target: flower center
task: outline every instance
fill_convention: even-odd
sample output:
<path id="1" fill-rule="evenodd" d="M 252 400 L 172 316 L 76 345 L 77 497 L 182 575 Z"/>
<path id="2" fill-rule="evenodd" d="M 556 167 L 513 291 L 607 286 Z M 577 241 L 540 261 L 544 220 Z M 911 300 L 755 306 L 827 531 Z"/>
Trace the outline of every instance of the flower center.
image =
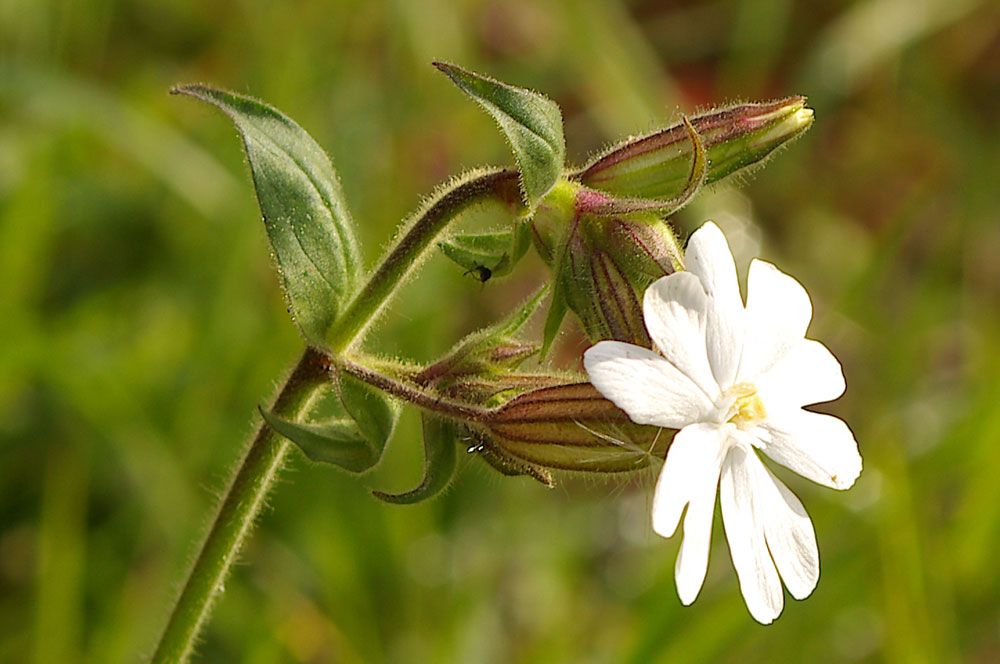
<path id="1" fill-rule="evenodd" d="M 731 423 L 743 430 L 749 429 L 766 419 L 767 414 L 763 402 L 758 394 L 756 386 L 750 383 L 737 383 L 725 391 L 724 396 L 734 400 L 727 413 L 727 422 Z"/>

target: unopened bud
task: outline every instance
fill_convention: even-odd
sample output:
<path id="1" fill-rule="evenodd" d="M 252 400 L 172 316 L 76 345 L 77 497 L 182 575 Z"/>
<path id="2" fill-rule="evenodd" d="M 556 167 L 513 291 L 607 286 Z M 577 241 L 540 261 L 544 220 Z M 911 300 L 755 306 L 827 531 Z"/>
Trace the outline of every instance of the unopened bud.
<path id="1" fill-rule="evenodd" d="M 486 374 L 469 374 L 452 378 L 437 385 L 435 391 L 442 396 L 459 402 L 486 408 L 495 408 L 526 392 L 565 383 L 567 378 L 558 375 L 525 373 L 507 373 L 493 372 Z"/>
<path id="2" fill-rule="evenodd" d="M 604 473 L 629 471 L 642 468 L 655 458 L 662 458 L 672 436 L 672 431 L 634 424 L 626 414 L 605 398 L 589 383 L 574 383 L 539 389 L 528 392 L 491 411 L 490 415 L 482 422 L 484 438 L 499 451 L 500 455 L 545 468 Z"/>
<path id="3" fill-rule="evenodd" d="M 552 270 L 555 287 L 568 306 L 578 317 L 589 340 L 614 339 L 649 347 L 649 340 L 643 323 L 640 295 L 650 283 L 673 272 L 679 265 L 680 247 L 669 225 L 654 212 L 644 211 L 627 214 L 606 214 L 596 211 L 606 209 L 611 197 L 564 180 L 539 206 L 531 222 L 537 251 Z"/>
<path id="4" fill-rule="evenodd" d="M 505 320 L 494 326 L 477 331 L 458 343 L 446 356 L 417 373 L 408 377 L 418 386 L 442 392 L 452 383 L 480 379 L 490 380 L 503 379 L 516 369 L 529 357 L 539 351 L 539 345 L 520 340 L 514 336 L 536 309 L 546 290 L 542 288 L 518 308 Z"/>
<path id="5" fill-rule="evenodd" d="M 742 104 L 692 117 L 689 122 L 701 139 L 707 152 L 708 166 L 704 184 L 709 184 L 759 164 L 776 149 L 805 132 L 814 120 L 813 110 L 805 106 L 805 97 L 798 96 L 770 102 Z M 611 148 L 571 177 L 589 187 L 619 198 L 672 198 L 682 193 L 687 185 L 694 150 L 687 128 L 682 123 L 649 135 L 627 140 Z"/>

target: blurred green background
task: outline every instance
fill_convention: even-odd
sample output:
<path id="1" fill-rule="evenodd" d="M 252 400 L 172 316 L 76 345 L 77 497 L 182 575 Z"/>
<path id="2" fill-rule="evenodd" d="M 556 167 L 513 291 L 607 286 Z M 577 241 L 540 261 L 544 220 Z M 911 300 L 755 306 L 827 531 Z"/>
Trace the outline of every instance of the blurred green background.
<path id="1" fill-rule="evenodd" d="M 631 478 L 565 478 L 555 490 L 495 475 L 476 459 L 463 459 L 454 488 L 437 500 L 411 507 L 383 505 L 368 489 L 405 490 L 418 483 L 422 464 L 416 416 L 406 413 L 379 469 L 360 480 L 294 458 L 228 585 L 199 649 L 203 662 L 994 662 L 1000 660 L 1000 104 L 1000 4 L 987 0 L 742 0 L 695 3 L 501 0 L 271 3 L 260 0 L 0 0 L 0 660 L 12 662 L 134 662 L 149 653 L 233 462 L 253 429 L 255 406 L 266 399 L 303 347 L 284 311 L 239 142 L 230 123 L 211 109 L 166 94 L 172 83 L 207 82 L 260 96 L 294 117 L 330 151 L 371 260 L 398 223 L 439 182 L 468 167 L 513 161 L 494 124 L 427 63 L 443 58 L 547 93 L 563 107 L 571 159 L 578 163 L 610 140 L 658 127 L 693 110 L 728 101 L 806 94 L 818 114 L 815 127 L 748 182 L 704 195 L 676 219 L 683 234 L 712 217 L 729 233 L 742 269 L 758 253 L 799 278 L 811 292 L 816 312 L 811 331 L 842 359 L 850 388 L 830 409 L 853 425 L 865 459 L 865 472 L 849 493 L 834 492 L 781 472 L 815 519 L 824 572 L 816 592 L 766 628 L 753 623 L 743 604 L 718 520 L 708 580 L 694 607 L 681 607 L 672 582 L 678 539 L 661 540 L 647 526 L 653 473 Z M 371 347 L 425 361 L 506 309 L 545 276 L 536 259 L 511 280 L 481 285 L 438 255 L 390 310 Z"/>

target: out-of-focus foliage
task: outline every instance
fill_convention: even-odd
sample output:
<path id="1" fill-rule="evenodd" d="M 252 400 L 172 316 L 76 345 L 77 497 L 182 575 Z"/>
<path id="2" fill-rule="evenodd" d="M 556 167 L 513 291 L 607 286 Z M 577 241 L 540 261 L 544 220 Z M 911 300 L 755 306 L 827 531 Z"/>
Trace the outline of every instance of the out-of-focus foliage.
<path id="1" fill-rule="evenodd" d="M 1000 481 L 1000 192 L 1000 8 L 986 0 L 742 0 L 702 3 L 498 0 L 286 3 L 143 0 L 5 0 L 0 12 L 0 661 L 130 662 L 149 651 L 229 468 L 252 429 L 256 410 L 302 346 L 285 312 L 237 135 L 229 123 L 205 108 L 166 94 L 174 83 L 205 82 L 253 94 L 283 109 L 326 147 L 340 175 L 369 262 L 407 212 L 438 182 L 469 166 L 512 163 L 509 150 L 491 122 L 428 63 L 445 59 L 545 93 L 564 108 L 569 158 L 576 162 L 622 135 L 650 130 L 713 102 L 807 94 L 818 118 L 812 130 L 738 190 L 728 186 L 702 197 L 677 218 L 684 234 L 711 216 L 728 232 L 741 265 L 759 253 L 807 285 L 817 310 L 811 331 L 844 361 L 849 392 L 829 409 L 853 425 L 867 465 L 856 487 L 842 495 L 782 473 L 814 516 L 824 577 L 807 602 L 790 602 L 776 624 L 761 628 L 746 613 L 719 528 L 706 585 L 693 608 L 680 606 L 671 579 L 678 541 L 657 538 L 647 524 L 652 475 L 606 483 L 570 478 L 553 492 L 525 479 L 499 478 L 463 457 L 452 489 L 437 500 L 409 507 L 381 503 L 368 490 L 403 491 L 419 483 L 423 466 L 418 415 L 406 412 L 379 468 L 360 479 L 295 458 L 229 584 L 199 651 L 203 661 L 413 662 L 994 661 L 1000 658 Z M 389 310 L 371 349 L 429 360 L 527 295 L 546 274 L 536 258 L 526 259 L 513 279 L 481 283 L 439 254 Z M 569 338 L 556 353 L 577 358 L 584 342 Z"/>

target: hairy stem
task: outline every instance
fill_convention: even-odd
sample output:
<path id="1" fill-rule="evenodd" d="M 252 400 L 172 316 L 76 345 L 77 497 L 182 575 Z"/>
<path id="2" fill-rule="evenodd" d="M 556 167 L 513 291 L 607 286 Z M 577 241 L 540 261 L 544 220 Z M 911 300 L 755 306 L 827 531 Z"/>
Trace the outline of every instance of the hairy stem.
<path id="1" fill-rule="evenodd" d="M 226 492 L 216 517 L 199 552 L 151 660 L 155 664 L 178 664 L 188 660 L 231 566 L 263 506 L 267 495 L 281 469 L 292 444 L 262 424 L 239 466 Z M 328 344 L 335 357 L 357 341 L 410 271 L 419 263 L 433 242 L 456 216 L 475 203 L 493 199 L 513 205 L 520 204 L 517 172 L 501 170 L 474 176 L 445 191 L 414 219 L 380 262 L 328 334 Z M 327 378 L 331 359 L 308 347 L 275 400 L 271 411 L 284 417 L 297 418 L 312 387 Z M 432 405 L 433 397 L 421 394 L 426 403 L 455 416 L 464 416 L 455 410 L 468 407 L 439 401 Z M 354 364 L 362 381 L 367 376 L 375 380 L 383 376 Z M 393 385 L 372 384 L 394 394 L 392 387 L 413 389 L 385 378 Z"/>
<path id="2" fill-rule="evenodd" d="M 155 664 L 186 662 L 193 649 L 198 633 L 208 617 L 215 599 L 221 592 L 227 574 L 264 503 L 267 494 L 283 464 L 291 443 L 277 435 L 268 427 L 261 425 L 228 488 L 217 515 L 201 548 L 152 658 Z M 274 401 L 273 410 L 293 417 L 297 416 L 312 388 L 327 378 L 327 363 L 322 355 L 308 348 Z"/>
<path id="3" fill-rule="evenodd" d="M 369 367 L 344 358 L 335 358 L 331 360 L 336 368 L 382 391 L 402 399 L 425 410 L 467 421 L 481 421 L 488 417 L 488 410 L 431 395 L 417 388 L 386 376 Z"/>
<path id="4" fill-rule="evenodd" d="M 507 170 L 498 170 L 475 176 L 445 191 L 418 215 L 376 266 L 367 282 L 349 304 L 327 335 L 330 348 L 337 350 L 348 347 L 358 339 L 384 306 L 408 273 L 420 263 L 424 255 L 452 219 L 471 205 L 491 199 L 520 206 L 518 172 Z"/>

